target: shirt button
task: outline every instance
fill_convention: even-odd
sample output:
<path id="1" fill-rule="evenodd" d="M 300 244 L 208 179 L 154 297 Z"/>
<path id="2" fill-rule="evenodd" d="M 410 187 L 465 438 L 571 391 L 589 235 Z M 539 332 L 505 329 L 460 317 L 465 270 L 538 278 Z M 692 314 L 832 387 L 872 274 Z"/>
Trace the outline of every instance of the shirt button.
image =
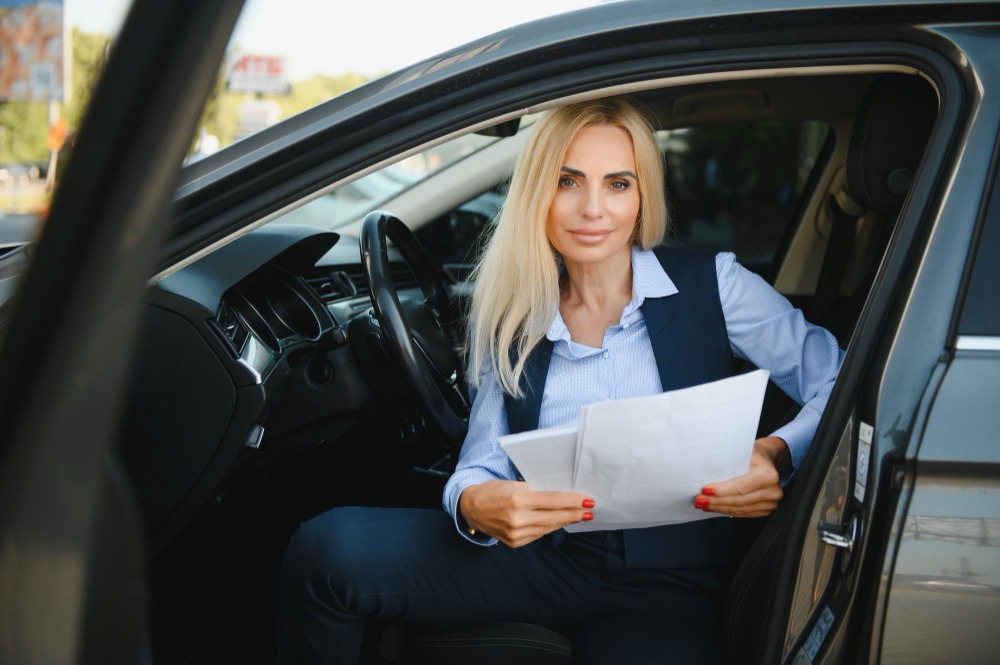
<path id="1" fill-rule="evenodd" d="M 630 325 L 631 324 L 625 323 L 627 324 L 623 324 L 622 328 L 624 329 L 628 329 Z"/>
<path id="2" fill-rule="evenodd" d="M 609 352 L 605 350 L 602 355 L 603 355 L 603 358 L 607 359 L 609 356 Z"/>

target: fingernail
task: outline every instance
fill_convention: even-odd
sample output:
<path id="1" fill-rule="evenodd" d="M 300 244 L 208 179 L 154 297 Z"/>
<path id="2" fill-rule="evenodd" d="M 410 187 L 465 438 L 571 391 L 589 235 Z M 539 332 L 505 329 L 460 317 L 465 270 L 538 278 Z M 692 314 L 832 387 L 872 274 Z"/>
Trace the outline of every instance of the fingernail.
<path id="1" fill-rule="evenodd" d="M 716 493 L 715 489 L 710 487 L 703 487 L 701 493 L 707 496 L 714 496 Z"/>
<path id="2" fill-rule="evenodd" d="M 585 508 L 590 509 L 595 507 L 595 501 L 592 499 L 587 498 L 589 499 L 584 499 L 582 503 L 582 507 Z"/>
<path id="3" fill-rule="evenodd" d="M 709 504 L 709 499 L 702 497 L 696 498 L 694 503 L 695 507 L 699 509 L 703 509 L 703 510 L 707 508 Z"/>
<path id="4" fill-rule="evenodd" d="M 594 516 L 592 512 L 587 511 L 583 513 L 582 520 L 584 521 L 588 521 L 593 520 Z"/>

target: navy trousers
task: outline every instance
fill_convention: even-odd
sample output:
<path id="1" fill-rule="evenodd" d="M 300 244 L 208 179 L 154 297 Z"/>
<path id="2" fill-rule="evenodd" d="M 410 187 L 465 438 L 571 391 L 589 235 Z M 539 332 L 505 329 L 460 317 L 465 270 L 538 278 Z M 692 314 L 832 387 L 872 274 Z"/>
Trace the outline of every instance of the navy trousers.
<path id="1" fill-rule="evenodd" d="M 462 538 L 448 514 L 439 510 L 353 507 L 336 508 L 302 524 L 290 541 L 280 576 L 284 630 L 278 663 L 356 663 L 366 616 L 430 626 L 459 627 L 502 621 L 518 621 L 543 625 L 573 638 L 574 662 L 602 664 L 693 663 L 704 665 L 721 662 L 721 598 L 715 572 L 704 567 L 675 570 L 626 570 L 619 532 L 572 533 L 558 544 L 546 537 L 520 548 L 476 546 Z"/>

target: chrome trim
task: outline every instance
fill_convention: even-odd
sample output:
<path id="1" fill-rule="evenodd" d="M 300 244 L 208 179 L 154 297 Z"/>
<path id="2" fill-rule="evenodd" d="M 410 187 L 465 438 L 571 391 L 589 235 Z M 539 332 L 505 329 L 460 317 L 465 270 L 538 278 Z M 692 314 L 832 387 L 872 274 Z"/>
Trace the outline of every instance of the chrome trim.
<path id="1" fill-rule="evenodd" d="M 239 363 L 248 369 L 254 380 L 255 384 L 260 385 L 263 383 L 263 376 L 267 374 L 275 365 L 273 355 L 269 348 L 257 339 L 252 332 L 250 333 L 238 360 Z"/>
<path id="2" fill-rule="evenodd" d="M 254 379 L 254 383 L 258 385 L 262 384 L 262 378 L 260 374 L 248 361 L 241 357 L 238 359 L 238 363 L 244 366 L 250 372 Z"/>
<path id="3" fill-rule="evenodd" d="M 980 336 L 966 335 L 964 336 L 959 336 L 956 343 L 956 350 L 962 350 L 985 351 L 1000 351 L 1000 336 Z"/>

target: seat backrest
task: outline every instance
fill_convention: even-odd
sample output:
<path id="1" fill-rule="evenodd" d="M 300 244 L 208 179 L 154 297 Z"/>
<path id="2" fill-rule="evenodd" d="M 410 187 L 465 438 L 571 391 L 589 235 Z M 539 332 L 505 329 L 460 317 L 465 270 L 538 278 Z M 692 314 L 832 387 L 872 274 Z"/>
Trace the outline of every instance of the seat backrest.
<path id="1" fill-rule="evenodd" d="M 859 316 L 898 215 L 924 152 L 937 113 L 938 101 L 931 85 L 919 76 L 893 73 L 880 76 L 870 87 L 861 103 L 852 133 L 847 160 L 847 184 L 850 197 L 864 210 L 875 215 L 879 226 L 877 251 L 872 253 L 874 259 L 865 276 L 842 304 L 828 313 L 819 323 L 829 328 L 845 346 Z M 846 255 L 834 259 L 838 264 L 846 263 Z M 839 283 L 833 288 L 839 293 Z"/>

